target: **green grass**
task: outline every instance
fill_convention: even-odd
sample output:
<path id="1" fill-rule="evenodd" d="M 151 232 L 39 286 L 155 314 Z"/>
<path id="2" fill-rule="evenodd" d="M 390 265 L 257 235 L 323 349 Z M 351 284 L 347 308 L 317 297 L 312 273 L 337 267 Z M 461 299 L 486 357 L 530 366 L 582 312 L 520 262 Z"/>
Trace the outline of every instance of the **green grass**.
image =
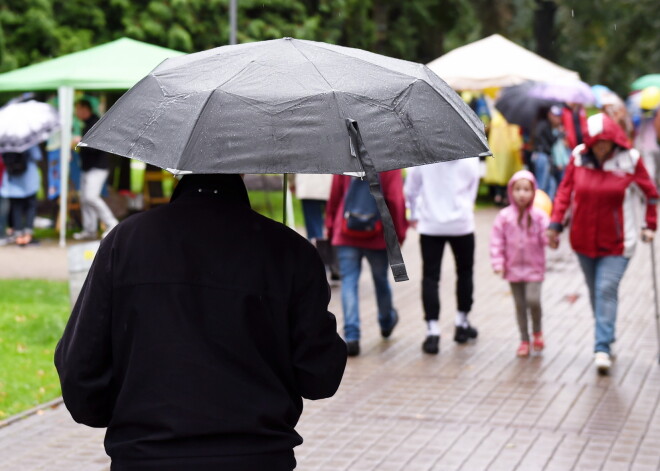
<path id="1" fill-rule="evenodd" d="M 58 378 L 53 363 L 53 357 L 56 344 L 62 333 L 70 312 L 68 286 L 68 282 L 62 282 L 35 280 L 0 280 L 0 420 L 55 398 L 61 394 Z"/>

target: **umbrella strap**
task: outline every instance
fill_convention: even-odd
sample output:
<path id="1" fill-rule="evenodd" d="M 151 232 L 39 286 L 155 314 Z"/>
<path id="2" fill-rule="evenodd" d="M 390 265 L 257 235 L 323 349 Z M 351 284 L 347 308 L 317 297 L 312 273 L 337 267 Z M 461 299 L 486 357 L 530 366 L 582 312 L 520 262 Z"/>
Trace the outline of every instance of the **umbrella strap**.
<path id="1" fill-rule="evenodd" d="M 364 172 L 369 185 L 371 195 L 374 197 L 382 220 L 387 251 L 388 258 L 392 273 L 396 282 L 409 280 L 394 225 L 389 209 L 383 196 L 378 176 L 372 161 L 365 147 L 356 121 L 347 119 L 347 125 L 351 140 L 351 154 L 357 158 Z"/>

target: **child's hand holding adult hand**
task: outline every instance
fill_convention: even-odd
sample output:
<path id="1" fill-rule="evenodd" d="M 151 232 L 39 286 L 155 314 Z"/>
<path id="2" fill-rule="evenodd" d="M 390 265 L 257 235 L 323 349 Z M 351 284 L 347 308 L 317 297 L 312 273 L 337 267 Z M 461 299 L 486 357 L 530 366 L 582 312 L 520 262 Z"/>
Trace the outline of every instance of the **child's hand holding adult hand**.
<path id="1" fill-rule="evenodd" d="M 556 230 L 552 229 L 548 229 L 546 233 L 548 238 L 548 243 L 550 247 L 554 249 L 558 248 L 559 244 L 559 234 Z"/>

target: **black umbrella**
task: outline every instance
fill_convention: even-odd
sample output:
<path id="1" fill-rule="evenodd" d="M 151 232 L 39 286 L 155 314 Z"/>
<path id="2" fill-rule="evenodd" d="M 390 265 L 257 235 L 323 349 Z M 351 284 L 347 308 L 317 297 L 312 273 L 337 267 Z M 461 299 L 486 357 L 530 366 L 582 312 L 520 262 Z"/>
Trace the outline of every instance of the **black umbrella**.
<path id="1" fill-rule="evenodd" d="M 495 104 L 496 109 L 500 112 L 509 123 L 514 124 L 530 129 L 537 119 L 539 111 L 544 108 L 549 108 L 558 102 L 550 100 L 535 97 L 529 94 L 538 83 L 529 81 L 522 84 L 504 88 L 501 93 Z"/>
<path id="2" fill-rule="evenodd" d="M 314 42 L 285 38 L 277 40 L 228 46 L 166 60 L 125 94 L 85 136 L 81 144 L 150 163 L 177 173 L 325 173 L 366 175 L 382 213 L 391 263 L 396 280 L 407 279 L 389 214 L 378 185 L 377 172 L 461 158 L 490 155 L 481 121 L 449 86 L 423 65 L 395 59 L 355 49 Z"/>

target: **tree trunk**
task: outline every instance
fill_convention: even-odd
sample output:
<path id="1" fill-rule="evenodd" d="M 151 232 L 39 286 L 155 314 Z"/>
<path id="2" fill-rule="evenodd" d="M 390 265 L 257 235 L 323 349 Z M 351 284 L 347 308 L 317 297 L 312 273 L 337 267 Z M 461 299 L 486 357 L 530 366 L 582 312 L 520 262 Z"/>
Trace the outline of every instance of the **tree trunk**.
<path id="1" fill-rule="evenodd" d="M 554 44 L 556 35 L 555 26 L 555 17 L 557 6 L 553 0 L 536 0 L 536 9 L 534 13 L 534 34 L 536 41 L 536 52 L 541 56 L 551 61 L 556 62 L 556 52 Z"/>

